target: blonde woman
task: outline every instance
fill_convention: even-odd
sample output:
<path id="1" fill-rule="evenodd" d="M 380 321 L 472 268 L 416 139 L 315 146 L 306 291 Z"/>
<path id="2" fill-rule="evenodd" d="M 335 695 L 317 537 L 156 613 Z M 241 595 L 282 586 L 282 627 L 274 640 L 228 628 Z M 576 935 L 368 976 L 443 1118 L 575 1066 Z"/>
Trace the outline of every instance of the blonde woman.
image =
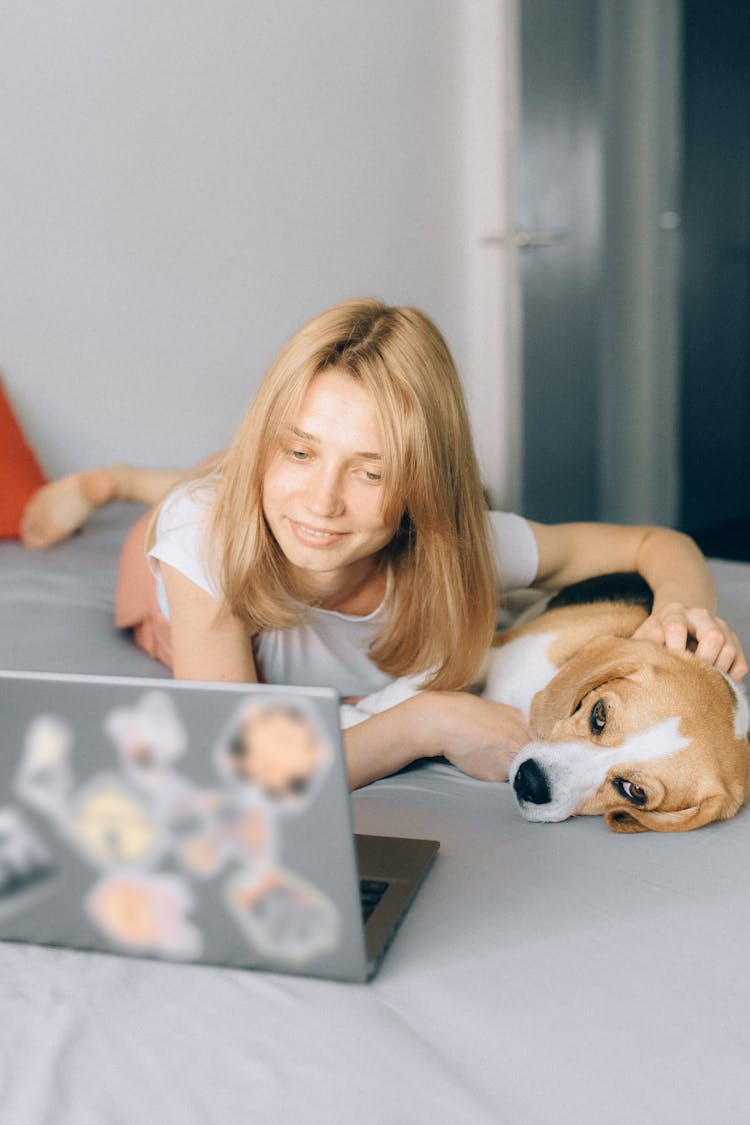
<path id="1" fill-rule="evenodd" d="M 143 520 L 126 541 L 118 582 L 118 624 L 133 627 L 137 641 L 183 679 L 320 684 L 336 687 L 343 697 L 367 695 L 404 676 L 416 677 L 425 690 L 347 730 L 345 737 L 350 782 L 353 788 L 396 771 L 418 758 L 441 755 L 475 778 L 500 781 L 529 734 L 518 711 L 459 690 L 470 684 L 489 645 L 503 591 L 532 586 L 551 589 L 607 571 L 639 571 L 654 590 L 654 611 L 638 633 L 678 650 L 696 644 L 697 656 L 739 680 L 748 669 L 738 639 L 715 614 L 715 589 L 704 559 L 690 538 L 666 529 L 592 524 L 542 525 L 486 509 L 460 383 L 447 346 L 432 321 L 415 309 L 356 299 L 330 308 L 302 327 L 277 354 L 229 450 L 192 475 L 119 466 L 74 475 L 43 488 L 26 509 L 23 537 L 28 546 L 45 547 L 80 526 L 95 508 L 115 498 L 162 502 L 148 530 Z"/>

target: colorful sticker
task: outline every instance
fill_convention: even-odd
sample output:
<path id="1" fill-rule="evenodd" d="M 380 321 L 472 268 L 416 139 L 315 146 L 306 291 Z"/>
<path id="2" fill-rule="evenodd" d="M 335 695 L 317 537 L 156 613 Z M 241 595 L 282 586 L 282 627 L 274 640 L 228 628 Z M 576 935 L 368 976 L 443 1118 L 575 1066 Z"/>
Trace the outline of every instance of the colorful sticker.
<path id="1" fill-rule="evenodd" d="M 104 867 L 131 865 L 147 866 L 153 863 L 165 847 L 166 842 L 161 831 L 147 809 L 123 784 L 118 778 L 104 775 L 95 778 L 75 795 L 69 810 L 67 829 L 85 856 L 95 863 Z"/>
<path id="2" fill-rule="evenodd" d="M 229 811 L 223 820 L 221 830 L 225 845 L 229 853 L 247 869 L 268 867 L 278 852 L 278 840 L 274 821 L 265 808 L 259 806 Z"/>
<path id="3" fill-rule="evenodd" d="M 187 743 L 186 732 L 170 697 L 164 692 L 155 691 L 144 694 L 133 707 L 114 710 L 105 719 L 105 729 L 115 743 L 121 761 L 129 777 L 142 793 L 150 811 L 159 823 L 173 835 L 175 847 L 180 850 L 186 837 L 203 837 L 208 833 L 223 798 L 216 791 L 200 789 L 191 781 L 179 775 L 172 766 L 184 754 Z"/>
<path id="4" fill-rule="evenodd" d="M 152 691 L 143 695 L 134 707 L 114 709 L 105 719 L 104 729 L 115 744 L 124 767 L 133 780 L 146 789 L 159 785 L 172 764 L 184 753 L 187 743 L 186 732 L 169 695 L 161 691 Z"/>
<path id="5" fill-rule="evenodd" d="M 134 952 L 151 952 L 182 958 L 194 958 L 200 955 L 203 945 L 201 934 L 186 916 L 194 907 L 194 901 L 189 889 L 183 880 L 173 875 L 114 874 L 106 877 L 95 885 L 86 897 L 84 905 L 89 918 L 103 933 L 124 948 Z"/>
<path id="6" fill-rule="evenodd" d="M 213 877 L 218 874 L 226 862 L 227 856 L 221 837 L 218 833 L 207 832 L 203 834 L 186 837 L 180 844 L 177 851 L 178 858 L 189 874 L 196 878 L 203 880 Z"/>
<path id="7" fill-rule="evenodd" d="M 235 718 L 216 750 L 217 765 L 223 777 L 240 786 L 253 788 L 273 803 L 289 808 L 301 805 L 311 795 L 316 782 L 330 762 L 330 749 L 319 733 L 313 719 L 292 708 L 251 705 L 245 706 Z"/>
<path id="8" fill-rule="evenodd" d="M 232 915 L 258 951 L 279 960 L 300 965 L 336 948 L 339 937 L 339 917 L 335 905 L 315 887 L 300 877 L 281 867 L 267 872 L 259 878 L 255 872 L 238 871 L 225 884 L 225 900 Z"/>
<path id="9" fill-rule="evenodd" d="M 278 838 L 275 821 L 265 806 L 259 804 L 243 807 L 230 800 L 225 800 L 216 817 L 206 825 L 202 831 L 182 836 L 178 841 L 178 855 L 183 865 L 194 877 L 207 878 L 217 874 L 229 861 L 240 862 L 245 869 L 260 871 L 271 865 L 278 853 Z"/>
<path id="10" fill-rule="evenodd" d="M 221 794 L 213 790 L 203 790 L 184 778 L 176 777 L 157 792 L 150 795 L 150 806 L 161 822 L 180 836 L 199 831 L 213 823 L 221 807 L 223 799 Z"/>
<path id="11" fill-rule="evenodd" d="M 37 809 L 57 819 L 63 814 L 73 783 L 70 765 L 70 748 L 74 739 L 71 730 L 62 720 L 53 715 L 42 714 L 34 718 L 27 730 L 24 742 L 24 749 L 15 780 L 15 790 L 21 798 Z"/>
<path id="12" fill-rule="evenodd" d="M 49 853 L 18 811 L 10 807 L 0 808 L 0 918 L 10 914 L 20 907 L 28 903 L 29 897 L 48 887 L 58 873 Z"/>

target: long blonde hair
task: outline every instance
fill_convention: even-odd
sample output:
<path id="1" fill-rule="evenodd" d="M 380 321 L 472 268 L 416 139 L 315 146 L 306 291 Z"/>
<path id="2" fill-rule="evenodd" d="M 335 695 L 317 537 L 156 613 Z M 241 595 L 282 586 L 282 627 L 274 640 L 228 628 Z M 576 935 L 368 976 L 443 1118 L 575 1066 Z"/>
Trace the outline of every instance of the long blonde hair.
<path id="1" fill-rule="evenodd" d="M 283 426 L 292 424 L 313 377 L 328 368 L 350 376 L 370 392 L 382 435 L 386 518 L 393 518 L 399 530 L 384 551 L 391 572 L 382 625 L 369 654 L 375 665 L 390 676 L 425 675 L 427 688 L 458 689 L 472 680 L 489 645 L 497 612 L 497 580 L 490 543 L 485 503 L 460 382 L 448 348 L 434 324 L 416 308 L 387 306 L 373 299 L 357 299 L 334 306 L 309 321 L 281 348 L 271 365 L 231 445 L 216 470 L 217 492 L 208 542 L 221 558 L 221 586 L 228 608 L 254 632 L 287 628 L 302 620 L 307 609 L 292 600 L 284 583 L 284 558 L 265 521 L 262 500 L 265 470 L 276 452 Z"/>

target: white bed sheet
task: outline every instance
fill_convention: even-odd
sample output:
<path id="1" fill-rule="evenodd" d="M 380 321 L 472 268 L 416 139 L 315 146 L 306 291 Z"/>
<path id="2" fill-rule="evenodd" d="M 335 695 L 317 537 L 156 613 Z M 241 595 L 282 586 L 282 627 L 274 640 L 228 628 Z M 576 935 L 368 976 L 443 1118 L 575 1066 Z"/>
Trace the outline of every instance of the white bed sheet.
<path id="1" fill-rule="evenodd" d="M 522 822 L 507 784 L 474 783 L 446 765 L 430 763 L 373 785 L 352 798 L 357 830 L 439 838 L 442 851 L 375 980 L 367 985 L 350 985 L 0 943 L 0 1121 L 5 1125 L 242 1125 L 251 1122 L 433 1125 L 447 1123 L 546 1125 L 562 1122 L 740 1122 L 748 1119 L 747 1060 L 750 1055 L 750 982 L 748 978 L 750 812 L 689 834 L 615 836 L 600 819 L 582 818 L 554 826 Z M 0 544 L 0 666 L 158 676 L 164 672 L 111 628 L 111 592 L 117 547 L 126 526 L 124 513 L 114 508 L 83 536 L 46 555 L 30 555 L 16 544 Z M 750 649 L 750 565 L 716 563 L 723 610 Z"/>

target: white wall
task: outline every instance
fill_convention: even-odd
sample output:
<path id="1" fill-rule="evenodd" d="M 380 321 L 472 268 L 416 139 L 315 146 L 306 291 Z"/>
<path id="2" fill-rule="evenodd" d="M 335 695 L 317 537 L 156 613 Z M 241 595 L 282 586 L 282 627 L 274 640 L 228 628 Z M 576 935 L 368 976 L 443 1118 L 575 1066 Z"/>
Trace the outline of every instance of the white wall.
<path id="1" fill-rule="evenodd" d="M 469 184 L 482 141 L 466 129 L 468 81 L 464 0 L 130 0 L 39 0 L 31 5 L 0 5 L 0 365 L 30 437 L 50 474 L 122 458 L 158 465 L 186 464 L 227 442 L 275 348 L 308 316 L 337 300 L 364 293 L 421 306 L 440 324 L 467 378 L 474 415 L 483 415 L 483 387 L 498 387 L 484 357 L 466 372 L 470 332 L 482 331 L 468 315 L 476 231 Z"/>

